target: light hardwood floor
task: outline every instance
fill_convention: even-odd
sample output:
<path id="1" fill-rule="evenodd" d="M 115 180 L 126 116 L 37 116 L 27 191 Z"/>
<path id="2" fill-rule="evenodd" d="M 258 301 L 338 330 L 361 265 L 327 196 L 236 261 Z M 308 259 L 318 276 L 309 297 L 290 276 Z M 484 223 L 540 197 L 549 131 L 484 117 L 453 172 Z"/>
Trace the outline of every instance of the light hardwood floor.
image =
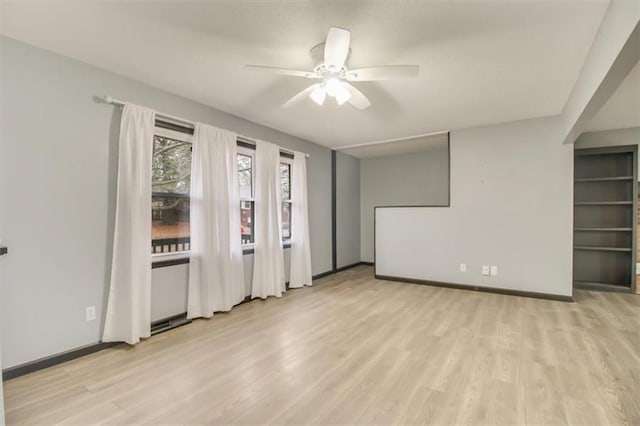
<path id="1" fill-rule="evenodd" d="M 222 314 L 153 337 L 135 347 L 119 346 L 5 383 L 7 423 L 121 424 L 146 423 L 326 423 L 543 424 L 640 424 L 640 296 L 580 291 L 575 294 L 577 304 L 374 280 L 372 268 L 362 266 L 321 280 L 315 287 L 290 291 L 281 299 L 254 301 Z"/>

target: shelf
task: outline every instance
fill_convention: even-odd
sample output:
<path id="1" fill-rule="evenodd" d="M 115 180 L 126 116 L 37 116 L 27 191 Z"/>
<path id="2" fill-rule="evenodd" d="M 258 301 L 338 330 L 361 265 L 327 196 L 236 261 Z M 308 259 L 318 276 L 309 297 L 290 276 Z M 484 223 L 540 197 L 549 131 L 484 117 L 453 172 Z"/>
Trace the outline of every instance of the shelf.
<path id="1" fill-rule="evenodd" d="M 631 292 L 631 284 L 619 285 L 608 283 L 597 282 L 574 280 L 574 287 L 576 288 L 590 290 L 609 291 L 627 293 Z"/>
<path id="2" fill-rule="evenodd" d="M 575 230 L 573 231 L 583 232 L 590 232 L 594 231 L 601 232 L 630 232 L 634 229 L 630 228 L 622 227 L 618 228 L 612 227 L 614 228 L 594 227 L 577 227 L 573 229 Z"/>
<path id="3" fill-rule="evenodd" d="M 617 247 L 595 246 L 574 246 L 575 251 L 576 250 L 580 250 L 601 251 L 622 252 L 631 252 L 632 248 Z"/>
<path id="4" fill-rule="evenodd" d="M 574 205 L 579 206 L 606 206 L 627 205 L 631 206 L 633 203 L 633 201 L 604 201 L 602 202 L 575 202 Z"/>
<path id="5" fill-rule="evenodd" d="M 597 182 L 618 181 L 631 181 L 633 180 L 633 176 L 617 176 L 615 177 L 611 177 L 589 178 L 585 178 L 575 179 L 575 182 Z"/>

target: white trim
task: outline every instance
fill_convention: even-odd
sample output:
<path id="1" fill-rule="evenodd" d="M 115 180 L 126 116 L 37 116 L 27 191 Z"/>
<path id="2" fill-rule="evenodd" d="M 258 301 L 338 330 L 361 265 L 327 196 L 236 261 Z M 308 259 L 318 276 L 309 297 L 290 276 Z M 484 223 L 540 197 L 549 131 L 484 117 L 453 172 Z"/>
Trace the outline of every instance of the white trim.
<path id="1" fill-rule="evenodd" d="M 178 251 L 180 252 L 160 253 L 152 254 L 152 263 L 167 261 L 184 259 L 186 258 L 190 258 L 190 251 Z"/>
<path id="2" fill-rule="evenodd" d="M 291 244 L 291 236 L 292 232 L 291 227 L 291 217 L 293 210 L 292 188 L 294 163 L 293 159 L 285 157 L 280 157 L 280 163 L 289 164 L 289 199 L 281 199 L 282 203 L 290 203 L 289 212 L 290 216 L 289 217 L 289 230 L 290 236 L 286 239 L 283 235 L 282 241 L 283 245 L 286 244 Z"/>
<path id="3" fill-rule="evenodd" d="M 154 136 L 162 137 L 174 140 L 178 142 L 188 143 L 193 144 L 193 135 L 187 134 L 156 126 L 154 128 Z M 182 259 L 190 257 L 190 249 L 185 251 L 178 251 L 166 253 L 152 253 L 152 264 L 156 262 L 176 260 Z M 154 152 L 155 150 L 155 140 L 154 142 Z"/>
<path id="4" fill-rule="evenodd" d="M 251 158 L 251 197 L 240 197 L 241 202 L 245 201 L 253 203 L 255 201 L 254 197 L 255 185 L 255 150 L 240 146 L 237 146 L 237 153 Z M 254 243 L 246 243 L 242 242 L 242 246 L 243 250 L 248 249 L 254 248 Z M 251 226 L 253 232 L 255 224 L 252 221 Z M 255 203 L 253 207 L 255 210 Z"/>
<path id="5" fill-rule="evenodd" d="M 291 190 L 293 178 L 293 159 L 285 157 L 281 157 L 280 159 L 280 163 L 283 164 L 287 164 L 290 166 L 289 171 L 289 198 L 287 199 L 282 198 L 282 202 L 287 202 L 292 203 L 292 192 Z"/>
<path id="6" fill-rule="evenodd" d="M 241 196 L 240 199 L 242 201 L 254 201 L 255 181 L 255 151 L 244 147 L 238 146 L 237 151 L 238 154 L 250 157 L 251 159 L 251 198 Z"/>

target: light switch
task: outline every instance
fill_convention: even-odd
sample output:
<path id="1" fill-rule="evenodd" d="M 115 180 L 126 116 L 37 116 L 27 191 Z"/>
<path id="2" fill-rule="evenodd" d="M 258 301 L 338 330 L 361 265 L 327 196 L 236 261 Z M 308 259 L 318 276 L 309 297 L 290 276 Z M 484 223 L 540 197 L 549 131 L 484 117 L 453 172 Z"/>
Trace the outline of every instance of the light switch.
<path id="1" fill-rule="evenodd" d="M 491 266 L 490 271 L 491 276 L 497 276 L 498 274 L 498 267 L 496 266 Z"/>
<path id="2" fill-rule="evenodd" d="M 482 268 L 482 274 L 486 276 L 489 276 L 490 274 L 490 266 L 487 265 L 483 265 Z"/>

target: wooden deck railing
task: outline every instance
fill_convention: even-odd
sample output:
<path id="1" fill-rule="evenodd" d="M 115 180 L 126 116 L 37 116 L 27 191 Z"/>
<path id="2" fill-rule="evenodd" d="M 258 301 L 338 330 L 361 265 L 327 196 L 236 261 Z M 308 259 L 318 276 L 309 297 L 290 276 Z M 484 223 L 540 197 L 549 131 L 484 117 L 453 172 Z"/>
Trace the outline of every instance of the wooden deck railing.
<path id="1" fill-rule="evenodd" d="M 190 237 L 181 237 L 177 238 L 152 239 L 152 254 L 168 253 L 184 251 L 190 250 Z"/>

